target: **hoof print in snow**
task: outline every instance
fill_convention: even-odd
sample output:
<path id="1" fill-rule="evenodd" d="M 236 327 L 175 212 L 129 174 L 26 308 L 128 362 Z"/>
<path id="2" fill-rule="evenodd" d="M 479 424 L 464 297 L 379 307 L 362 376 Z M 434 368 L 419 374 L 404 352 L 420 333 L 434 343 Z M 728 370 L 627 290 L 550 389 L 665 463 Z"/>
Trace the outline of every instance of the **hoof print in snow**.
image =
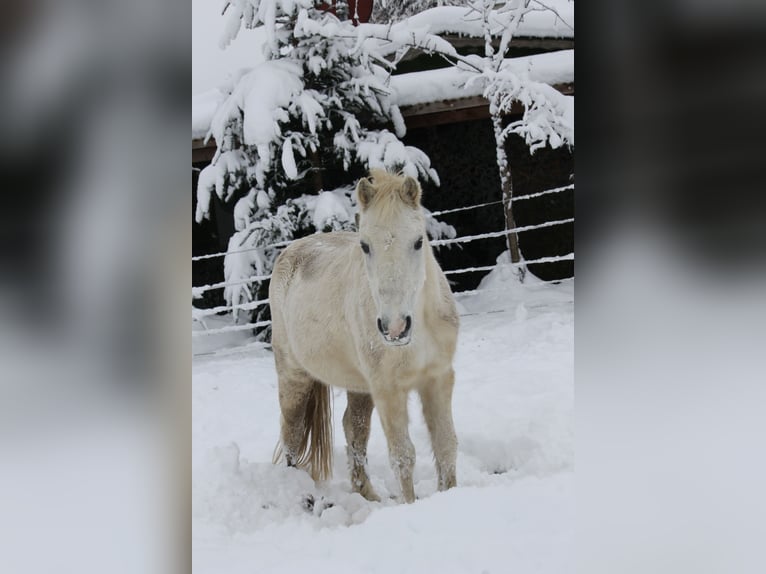
<path id="1" fill-rule="evenodd" d="M 499 475 L 506 474 L 508 471 L 508 469 L 504 469 L 500 468 L 501 469 L 496 469 L 491 472 L 491 474 L 495 475 Z"/>
<path id="2" fill-rule="evenodd" d="M 325 510 L 333 507 L 334 503 L 330 502 L 321 496 L 317 501 L 312 494 L 308 494 L 301 500 L 301 507 L 307 512 L 315 515 L 319 517 Z"/>
<path id="3" fill-rule="evenodd" d="M 313 512 L 315 501 L 313 495 L 309 494 L 302 499 L 301 503 L 301 507 L 306 511 L 310 513 Z"/>

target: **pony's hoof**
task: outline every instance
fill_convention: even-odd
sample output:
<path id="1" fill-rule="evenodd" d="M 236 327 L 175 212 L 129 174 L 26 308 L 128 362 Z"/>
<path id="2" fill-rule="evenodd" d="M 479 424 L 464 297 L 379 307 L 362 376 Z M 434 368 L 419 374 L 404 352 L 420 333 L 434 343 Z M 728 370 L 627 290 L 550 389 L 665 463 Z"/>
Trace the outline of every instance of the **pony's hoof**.
<path id="1" fill-rule="evenodd" d="M 356 490 L 359 494 L 367 500 L 373 502 L 380 502 L 381 498 L 377 494 L 371 485 L 369 481 L 364 483 L 362 487 Z"/>
<path id="2" fill-rule="evenodd" d="M 367 500 L 373 502 L 382 502 L 380 497 L 371 487 L 360 493 Z"/>
<path id="3" fill-rule="evenodd" d="M 309 494 L 305 496 L 301 501 L 301 505 L 302 509 L 309 513 L 313 513 L 314 506 L 315 502 L 313 495 Z"/>

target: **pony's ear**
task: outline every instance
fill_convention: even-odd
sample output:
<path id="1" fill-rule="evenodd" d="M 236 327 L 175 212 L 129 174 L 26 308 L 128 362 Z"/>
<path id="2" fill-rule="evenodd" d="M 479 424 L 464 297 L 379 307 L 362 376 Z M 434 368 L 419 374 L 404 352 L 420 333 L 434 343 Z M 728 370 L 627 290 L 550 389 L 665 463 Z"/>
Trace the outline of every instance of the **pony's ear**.
<path id="1" fill-rule="evenodd" d="M 358 202 L 362 209 L 363 210 L 368 207 L 375 193 L 375 189 L 370 181 L 366 178 L 361 178 L 356 186 Z"/>
<path id="2" fill-rule="evenodd" d="M 407 176 L 405 179 L 400 191 L 400 195 L 403 201 L 415 209 L 420 206 L 421 192 L 420 186 L 417 180 L 411 176 Z"/>

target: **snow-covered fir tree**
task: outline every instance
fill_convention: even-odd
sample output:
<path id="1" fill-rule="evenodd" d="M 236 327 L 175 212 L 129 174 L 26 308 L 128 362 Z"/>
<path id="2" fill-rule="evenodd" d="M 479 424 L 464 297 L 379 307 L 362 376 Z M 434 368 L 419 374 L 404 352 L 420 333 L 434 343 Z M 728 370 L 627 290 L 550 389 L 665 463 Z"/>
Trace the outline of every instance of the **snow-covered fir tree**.
<path id="1" fill-rule="evenodd" d="M 425 181 L 439 181 L 425 153 L 400 141 L 406 130 L 398 107 L 392 104 L 387 82 L 391 65 L 378 51 L 380 43 L 363 41 L 351 21 L 341 21 L 333 14 L 319 9 L 313 0 L 232 0 L 226 4 L 227 29 L 221 45 L 225 46 L 242 30 L 263 27 L 266 38 L 264 46 L 266 61 L 241 73 L 224 88 L 229 95 L 214 116 L 210 133 L 219 146 L 211 164 L 199 174 L 197 220 L 208 217 L 213 194 L 234 207 L 235 228 L 224 264 L 225 278 L 230 284 L 223 293 L 227 303 L 253 312 L 255 321 L 265 318 L 268 308 L 251 301 L 264 298 L 264 285 L 280 247 L 291 239 L 317 231 L 349 229 L 355 224 L 351 183 L 373 167 L 399 170 Z M 433 225 L 434 233 L 445 232 L 445 226 Z M 252 282 L 245 281 L 254 276 L 265 279 Z"/>

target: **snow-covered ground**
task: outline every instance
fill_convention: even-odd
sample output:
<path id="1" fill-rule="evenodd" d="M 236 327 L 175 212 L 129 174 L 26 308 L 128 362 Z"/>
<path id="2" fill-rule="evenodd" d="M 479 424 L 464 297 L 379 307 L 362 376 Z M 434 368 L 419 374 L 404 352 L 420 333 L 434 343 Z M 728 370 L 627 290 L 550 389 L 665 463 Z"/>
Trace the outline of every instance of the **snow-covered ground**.
<path id="1" fill-rule="evenodd" d="M 374 416 L 369 449 L 370 478 L 384 502 L 372 504 L 350 490 L 341 420 L 346 394 L 336 390 L 334 401 L 335 439 L 334 478 L 316 486 L 304 471 L 270 464 L 279 429 L 276 376 L 271 353 L 257 344 L 230 347 L 245 340 L 221 342 L 227 349 L 216 351 L 215 340 L 197 337 L 193 362 L 193 563 L 195 573 L 281 572 L 476 572 L 566 572 L 573 561 L 573 281 L 555 286 L 538 283 L 531 277 L 527 286 L 514 285 L 509 268 L 501 266 L 483 281 L 481 293 L 460 298 L 461 328 L 455 367 L 454 417 L 459 440 L 457 489 L 438 493 L 427 431 L 415 396 L 411 397 L 411 434 L 418 456 L 415 472 L 417 502 L 408 506 L 393 500 L 399 490 L 388 464 L 385 440 L 379 422 Z M 312 511 L 305 508 L 308 495 L 316 499 Z"/>

